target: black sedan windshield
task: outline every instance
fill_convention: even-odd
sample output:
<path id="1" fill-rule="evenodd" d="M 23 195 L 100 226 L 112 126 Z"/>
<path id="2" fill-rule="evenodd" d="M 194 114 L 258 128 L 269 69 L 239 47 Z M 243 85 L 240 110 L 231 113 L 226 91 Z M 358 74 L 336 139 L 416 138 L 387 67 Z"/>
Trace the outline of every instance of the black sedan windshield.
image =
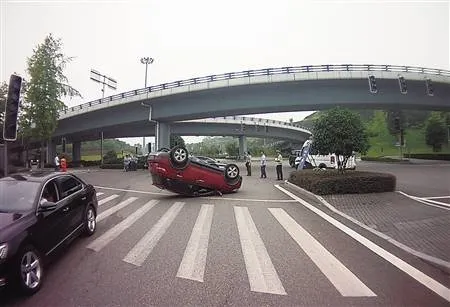
<path id="1" fill-rule="evenodd" d="M 2 180 L 0 183 L 0 212 L 8 212 L 25 211 L 33 209 L 35 199 L 39 190 L 39 183 L 37 182 L 24 181 L 12 180 Z"/>

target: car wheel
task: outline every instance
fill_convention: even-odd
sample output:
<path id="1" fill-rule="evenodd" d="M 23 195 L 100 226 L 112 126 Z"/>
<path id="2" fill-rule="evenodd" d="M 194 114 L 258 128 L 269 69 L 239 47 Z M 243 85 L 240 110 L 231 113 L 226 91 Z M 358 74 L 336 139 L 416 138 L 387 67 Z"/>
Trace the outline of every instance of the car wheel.
<path id="1" fill-rule="evenodd" d="M 173 164 L 177 166 L 185 166 L 188 160 L 188 153 L 187 149 L 181 146 L 175 146 L 170 152 L 170 157 Z"/>
<path id="2" fill-rule="evenodd" d="M 326 169 L 326 165 L 322 163 L 322 164 L 319 165 L 319 168 L 322 169 Z"/>
<path id="3" fill-rule="evenodd" d="M 18 283 L 19 288 L 23 294 L 27 295 L 31 295 L 37 292 L 40 288 L 44 277 L 44 273 L 43 262 L 41 257 L 38 251 L 31 245 L 28 245 L 22 248 L 18 254 L 16 265 L 16 279 Z"/>
<path id="4" fill-rule="evenodd" d="M 225 168 L 225 177 L 230 180 L 234 180 L 234 179 L 238 178 L 240 172 L 238 166 L 234 164 L 227 164 Z"/>
<path id="5" fill-rule="evenodd" d="M 85 212 L 84 223 L 84 234 L 87 236 L 91 236 L 95 233 L 96 229 L 96 213 L 93 207 L 90 204 Z"/>

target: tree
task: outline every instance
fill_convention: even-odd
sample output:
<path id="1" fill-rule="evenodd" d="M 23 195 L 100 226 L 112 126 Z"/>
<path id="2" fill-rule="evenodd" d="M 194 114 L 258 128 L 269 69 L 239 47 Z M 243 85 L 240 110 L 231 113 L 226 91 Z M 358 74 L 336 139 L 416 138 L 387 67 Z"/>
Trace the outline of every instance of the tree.
<path id="1" fill-rule="evenodd" d="M 59 112 L 65 108 L 64 104 L 61 100 L 62 96 L 81 96 L 79 92 L 70 86 L 67 78 L 64 74 L 65 66 L 73 59 L 65 56 L 62 52 L 62 44 L 60 39 L 56 39 L 50 34 L 45 38 L 44 43 L 40 44 L 33 50 L 33 54 L 28 60 L 28 72 L 30 76 L 30 80 L 27 86 L 26 98 L 27 104 L 24 108 L 24 117 L 22 123 L 23 132 L 25 137 L 32 137 L 41 141 L 41 146 L 44 147 L 46 141 L 49 141 L 57 126 L 57 122 L 59 117 Z M 30 129 L 33 122 L 36 127 Z M 41 155 L 41 161 L 43 160 Z"/>
<path id="2" fill-rule="evenodd" d="M 432 146 L 434 152 L 438 152 L 442 149 L 442 145 L 445 143 L 447 135 L 446 122 L 442 115 L 437 112 L 432 112 L 429 117 L 427 121 L 425 135 L 425 140 L 427 145 Z"/>
<path id="3" fill-rule="evenodd" d="M 239 148 L 236 142 L 237 141 L 230 141 L 232 142 L 228 142 L 225 146 L 226 151 L 229 156 L 238 156 L 239 154 Z"/>
<path id="4" fill-rule="evenodd" d="M 314 138 L 313 143 L 314 148 L 321 155 L 327 155 L 332 153 L 336 154 L 338 162 L 342 155 L 342 163 L 338 163 L 338 167 L 341 172 L 345 171 L 345 167 L 348 160 L 355 152 L 366 153 L 369 148 L 368 136 L 362 121 L 359 115 L 347 109 L 338 107 L 328 111 L 321 116 L 314 122 L 313 133 Z"/>
<path id="5" fill-rule="evenodd" d="M 170 148 L 172 148 L 178 145 L 181 146 L 186 147 L 186 145 L 184 139 L 180 136 L 171 134 L 170 137 Z"/>

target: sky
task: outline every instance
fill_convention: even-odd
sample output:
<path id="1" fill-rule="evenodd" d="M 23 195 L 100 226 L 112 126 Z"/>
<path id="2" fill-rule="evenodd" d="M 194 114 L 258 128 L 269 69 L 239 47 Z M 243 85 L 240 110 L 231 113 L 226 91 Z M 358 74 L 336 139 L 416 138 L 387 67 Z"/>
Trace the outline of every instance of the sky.
<path id="1" fill-rule="evenodd" d="M 90 70 L 94 69 L 117 80 L 117 91 L 106 89 L 105 96 L 144 87 L 145 79 L 145 66 L 139 62 L 141 57 L 151 57 L 155 60 L 149 67 L 147 84 L 152 85 L 206 75 L 260 68 L 322 64 L 385 64 L 418 66 L 431 68 L 450 69 L 450 22 L 450 0 L 429 0 L 422 1 L 384 0 L 369 1 L 351 0 L 346 1 L 296 0 L 232 0 L 222 1 L 200 0 L 145 0 L 102 1 L 68 0 L 61 1 L 9 0 L 0 0 L 0 82 L 7 81 L 12 73 L 16 72 L 26 79 L 27 58 L 31 56 L 35 47 L 42 42 L 49 33 L 62 40 L 64 53 L 74 58 L 65 71 L 71 85 L 80 91 L 83 98 L 64 98 L 66 105 L 71 106 L 101 98 L 101 85 L 90 80 Z M 301 120 L 312 112 L 290 112 L 292 113 L 258 114 L 252 116 L 282 120 Z M 125 140 L 131 144 L 142 142 L 141 137 Z M 186 142 L 194 142 L 202 139 L 197 137 L 186 137 Z"/>

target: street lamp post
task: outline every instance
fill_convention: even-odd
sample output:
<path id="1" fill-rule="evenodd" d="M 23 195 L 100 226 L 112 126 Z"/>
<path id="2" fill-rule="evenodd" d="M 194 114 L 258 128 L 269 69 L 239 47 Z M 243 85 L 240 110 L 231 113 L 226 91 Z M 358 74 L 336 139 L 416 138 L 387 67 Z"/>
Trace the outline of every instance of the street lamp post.
<path id="1" fill-rule="evenodd" d="M 147 81 L 148 65 L 153 63 L 154 61 L 154 59 L 150 57 L 144 57 L 140 59 L 140 60 L 142 64 L 145 64 L 145 88 L 147 88 Z M 145 137 L 143 137 L 143 154 L 145 149 L 146 146 L 145 141 Z"/>

